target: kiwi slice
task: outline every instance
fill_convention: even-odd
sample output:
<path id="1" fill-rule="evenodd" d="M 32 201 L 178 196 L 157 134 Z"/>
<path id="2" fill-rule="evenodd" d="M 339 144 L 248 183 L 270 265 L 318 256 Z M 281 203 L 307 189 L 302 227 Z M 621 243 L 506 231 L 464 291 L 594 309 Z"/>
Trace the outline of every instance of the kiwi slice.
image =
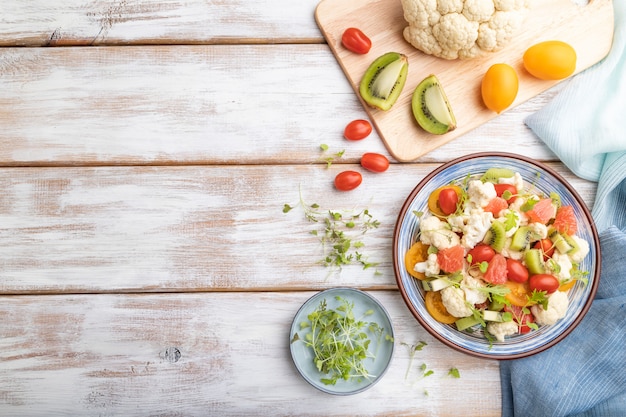
<path id="1" fill-rule="evenodd" d="M 408 71 L 408 60 L 406 55 L 394 52 L 389 52 L 374 60 L 365 73 L 360 83 L 359 92 L 363 100 L 369 105 L 384 111 L 389 110 L 397 100 L 405 84 Z"/>
<path id="2" fill-rule="evenodd" d="M 514 171 L 506 168 L 499 168 L 495 167 L 493 168 L 489 168 L 480 178 L 482 182 L 498 183 L 499 178 L 510 178 L 515 175 Z"/>
<path id="3" fill-rule="evenodd" d="M 484 243 L 490 245 L 497 253 L 501 252 L 504 246 L 506 239 L 506 234 L 505 227 L 503 223 L 499 221 L 493 221 L 483 240 Z"/>
<path id="4" fill-rule="evenodd" d="M 541 249 L 530 249 L 524 252 L 524 261 L 531 275 L 541 274 L 545 272 L 545 269 L 543 259 L 543 253 Z"/>
<path id="5" fill-rule="evenodd" d="M 558 251 L 563 254 L 572 254 L 579 250 L 579 246 L 577 242 L 571 237 L 566 234 L 562 234 L 558 232 L 555 228 L 551 227 L 548 230 L 548 237 L 552 242 L 555 246 Z"/>
<path id="6" fill-rule="evenodd" d="M 562 236 L 566 242 L 571 248 L 566 254 L 570 255 L 574 254 L 580 250 L 580 246 L 576 240 L 571 236 L 567 234 L 562 234 Z"/>
<path id="7" fill-rule="evenodd" d="M 530 243 L 531 237 L 530 226 L 520 226 L 514 234 L 513 234 L 510 246 L 510 249 L 516 251 L 520 251 L 528 247 Z"/>
<path id="8" fill-rule="evenodd" d="M 426 131 L 433 134 L 444 134 L 456 128 L 456 120 L 441 84 L 435 75 L 431 74 L 419 83 L 413 94 L 412 101 L 412 109 L 414 117 L 420 126 Z"/>

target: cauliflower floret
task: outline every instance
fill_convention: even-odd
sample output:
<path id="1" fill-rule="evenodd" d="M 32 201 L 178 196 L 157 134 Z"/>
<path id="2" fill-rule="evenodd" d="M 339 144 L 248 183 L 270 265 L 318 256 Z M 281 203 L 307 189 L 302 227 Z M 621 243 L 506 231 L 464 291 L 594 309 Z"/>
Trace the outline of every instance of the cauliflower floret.
<path id="1" fill-rule="evenodd" d="M 423 273 L 428 277 L 435 276 L 440 273 L 440 268 L 439 264 L 437 260 L 437 254 L 433 253 L 434 254 L 429 254 L 426 261 L 417 263 L 414 267 L 414 270 L 418 272 Z"/>
<path id="2" fill-rule="evenodd" d="M 511 41 L 514 35 L 522 25 L 525 17 L 513 9 L 512 11 L 501 11 L 495 12 L 489 21 L 481 24 L 479 28 L 478 35 L 476 43 L 481 50 L 492 52 L 500 49 Z"/>
<path id="3" fill-rule="evenodd" d="M 465 214 L 459 215 L 453 215 L 448 217 L 447 220 L 448 224 L 451 226 L 451 230 L 456 233 L 463 233 L 465 226 L 469 220 L 469 215 Z"/>
<path id="4" fill-rule="evenodd" d="M 463 9 L 463 15 L 469 20 L 479 22 L 485 22 L 490 20 L 495 11 L 495 6 L 493 0 L 466 0 Z"/>
<path id="5" fill-rule="evenodd" d="M 485 287 L 484 281 L 475 278 L 468 274 L 464 274 L 461 284 L 462 289 L 465 295 L 465 299 L 468 303 L 472 305 L 485 303 L 487 301 L 488 297 L 487 293 L 479 290 L 477 288 Z"/>
<path id="6" fill-rule="evenodd" d="M 474 207 L 481 208 L 485 206 L 493 199 L 498 196 L 493 184 L 489 182 L 484 183 L 479 180 L 473 180 L 468 183 L 468 203 L 474 206 Z"/>
<path id="7" fill-rule="evenodd" d="M 460 237 L 450 229 L 446 222 L 441 221 L 435 216 L 430 216 L 422 219 L 420 227 L 420 241 L 425 244 L 434 246 L 438 249 L 446 249 L 460 244 Z"/>
<path id="8" fill-rule="evenodd" d="M 459 51 L 469 50 L 475 45 L 478 34 L 479 22 L 469 20 L 462 14 L 454 13 L 450 13 L 442 16 L 439 22 L 434 25 L 432 29 L 433 36 L 442 49 L 442 57 L 448 59 L 455 59 L 459 58 Z"/>
<path id="9" fill-rule="evenodd" d="M 574 253 L 570 256 L 572 263 L 578 263 L 582 262 L 589 252 L 590 249 L 589 244 L 587 241 L 575 235 L 572 236 L 572 237 L 579 247 L 579 250 Z"/>
<path id="10" fill-rule="evenodd" d="M 463 235 L 461 239 L 461 245 L 467 249 L 471 249 L 484 239 L 485 235 L 489 229 L 493 220 L 493 214 L 490 212 L 486 212 L 479 210 L 472 210 L 467 222 L 467 223 L 463 229 Z"/>
<path id="11" fill-rule="evenodd" d="M 565 281 L 571 279 L 571 270 L 573 266 L 570 257 L 566 254 L 562 254 L 557 251 L 556 250 L 552 256 L 552 260 L 557 266 L 553 271 L 554 275 L 561 281 Z"/>
<path id="12" fill-rule="evenodd" d="M 463 59 L 477 57 L 488 51 L 495 51 L 504 47 L 521 27 L 529 9 L 529 0 L 401 0 L 405 19 L 408 24 L 403 33 L 405 40 L 424 53 L 447 59 Z"/>
<path id="13" fill-rule="evenodd" d="M 442 302 L 446 308 L 449 313 L 453 316 L 458 317 L 466 317 L 472 315 L 472 311 L 466 303 L 464 296 L 464 292 L 459 288 L 453 286 L 449 286 L 441 290 L 441 294 Z"/>
<path id="14" fill-rule="evenodd" d="M 529 224 L 529 232 L 533 241 L 547 238 L 548 234 L 548 230 L 546 225 L 536 222 L 534 222 Z"/>
<path id="15" fill-rule="evenodd" d="M 568 308 L 569 304 L 567 293 L 559 291 L 556 291 L 547 297 L 548 299 L 548 309 L 544 310 L 542 306 L 538 304 L 531 307 L 531 311 L 535 318 L 535 322 L 539 325 L 551 325 L 555 323 L 560 319 L 564 317 Z"/>
<path id="16" fill-rule="evenodd" d="M 513 335 L 518 332 L 518 325 L 513 321 L 506 322 L 487 322 L 487 331 L 496 338 L 499 342 L 504 342 L 506 336 Z"/>

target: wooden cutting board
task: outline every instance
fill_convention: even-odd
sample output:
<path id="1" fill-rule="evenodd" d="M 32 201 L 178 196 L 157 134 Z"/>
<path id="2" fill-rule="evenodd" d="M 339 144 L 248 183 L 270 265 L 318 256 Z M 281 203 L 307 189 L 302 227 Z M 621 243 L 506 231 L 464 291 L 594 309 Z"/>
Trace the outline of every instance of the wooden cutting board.
<path id="1" fill-rule="evenodd" d="M 500 51 L 475 59 L 450 61 L 426 55 L 414 48 L 404 40 L 402 33 L 406 25 L 400 0 L 322 0 L 317 6 L 315 14 L 316 21 L 334 54 L 358 96 L 358 88 L 362 75 L 373 60 L 384 53 L 392 51 L 403 53 L 409 57 L 409 76 L 400 97 L 392 109 L 386 112 L 370 108 L 361 100 L 370 118 L 391 155 L 401 162 L 413 161 L 432 150 L 481 125 L 498 115 L 484 107 L 480 93 L 480 84 L 483 75 L 492 64 L 502 62 L 512 65 L 517 71 L 520 83 L 518 95 L 511 108 L 554 86 L 558 81 L 544 81 L 533 78 L 523 68 L 522 59 L 524 51 L 533 44 L 544 40 L 559 39 L 572 45 L 577 52 L 577 73 L 595 64 L 607 55 L 612 43 L 614 21 L 612 0 L 592 0 L 586 5 L 582 6 L 569 0 L 531 0 L 531 7 L 523 29 L 512 42 Z M 442 136 L 429 134 L 422 130 L 414 120 L 410 104 L 412 93 L 419 82 L 431 73 L 436 74 L 445 90 L 457 120 L 457 129 Z M 372 48 L 367 55 L 354 54 L 341 45 L 341 35 L 347 27 L 358 27 L 372 39 Z"/>

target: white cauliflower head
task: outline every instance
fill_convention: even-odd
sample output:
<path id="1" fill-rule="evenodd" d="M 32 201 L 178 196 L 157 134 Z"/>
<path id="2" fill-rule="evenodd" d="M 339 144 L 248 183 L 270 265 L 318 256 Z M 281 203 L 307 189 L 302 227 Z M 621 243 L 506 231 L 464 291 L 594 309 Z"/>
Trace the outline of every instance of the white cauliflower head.
<path id="1" fill-rule="evenodd" d="M 486 52 L 492 52 L 500 49 L 510 42 L 513 37 L 521 27 L 529 8 L 528 0 L 401 0 L 404 13 L 404 17 L 408 24 L 403 33 L 405 39 L 416 48 L 425 53 L 446 59 L 465 59 L 479 56 Z"/>

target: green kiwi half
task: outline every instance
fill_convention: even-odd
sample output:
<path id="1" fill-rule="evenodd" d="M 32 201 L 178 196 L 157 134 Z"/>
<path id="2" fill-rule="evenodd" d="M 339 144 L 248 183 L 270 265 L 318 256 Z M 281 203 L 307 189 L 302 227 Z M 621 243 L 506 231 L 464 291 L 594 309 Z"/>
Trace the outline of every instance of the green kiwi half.
<path id="1" fill-rule="evenodd" d="M 413 94 L 412 101 L 412 109 L 414 117 L 420 126 L 426 131 L 433 134 L 444 134 L 456 128 L 456 120 L 448 100 L 440 82 L 433 73 L 419 83 Z"/>
<path id="2" fill-rule="evenodd" d="M 393 52 L 389 52 L 374 60 L 365 73 L 360 83 L 359 92 L 363 100 L 369 105 L 384 111 L 389 110 L 397 100 L 406 82 L 408 70 L 408 58 L 403 54 Z"/>

